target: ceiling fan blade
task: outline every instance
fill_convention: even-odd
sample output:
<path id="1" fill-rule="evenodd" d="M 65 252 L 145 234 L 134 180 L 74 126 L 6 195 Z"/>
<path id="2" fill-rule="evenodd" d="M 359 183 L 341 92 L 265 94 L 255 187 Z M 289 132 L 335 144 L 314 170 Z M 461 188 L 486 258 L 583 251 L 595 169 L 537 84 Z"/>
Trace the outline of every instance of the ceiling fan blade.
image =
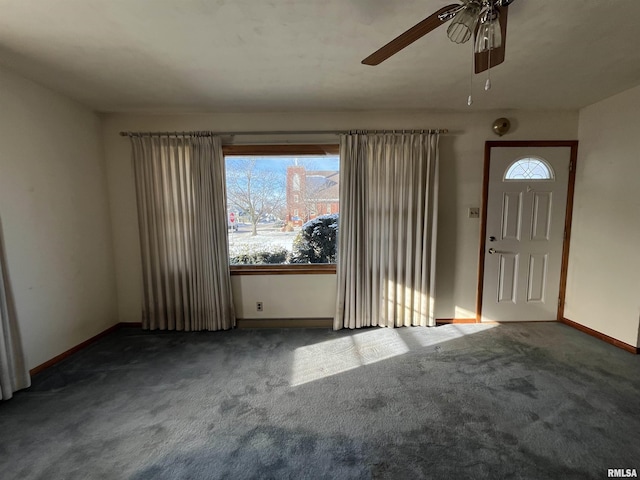
<path id="1" fill-rule="evenodd" d="M 499 16 L 502 38 L 502 43 L 500 47 L 491 50 L 490 61 L 491 59 L 491 68 L 492 68 L 504 62 L 505 56 L 507 29 L 508 6 L 498 6 L 497 9 Z M 476 74 L 486 71 L 489 67 L 489 52 L 484 52 L 480 53 L 475 53 L 474 57 L 475 71 Z M 476 27 L 476 36 L 478 30 Z"/>
<path id="2" fill-rule="evenodd" d="M 450 4 L 440 9 L 433 14 L 391 41 L 387 44 L 363 60 L 361 63 L 367 65 L 377 65 L 441 25 L 448 20 L 441 20 L 439 16 L 461 6 L 457 4 Z"/>

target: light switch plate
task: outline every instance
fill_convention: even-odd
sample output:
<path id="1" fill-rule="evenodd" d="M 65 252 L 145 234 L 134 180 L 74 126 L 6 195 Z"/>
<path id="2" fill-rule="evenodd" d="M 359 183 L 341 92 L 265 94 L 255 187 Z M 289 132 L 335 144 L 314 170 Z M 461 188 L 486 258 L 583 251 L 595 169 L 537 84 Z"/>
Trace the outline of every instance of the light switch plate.
<path id="1" fill-rule="evenodd" d="M 468 209 L 468 218 L 479 218 L 479 208 L 477 207 L 472 207 Z"/>

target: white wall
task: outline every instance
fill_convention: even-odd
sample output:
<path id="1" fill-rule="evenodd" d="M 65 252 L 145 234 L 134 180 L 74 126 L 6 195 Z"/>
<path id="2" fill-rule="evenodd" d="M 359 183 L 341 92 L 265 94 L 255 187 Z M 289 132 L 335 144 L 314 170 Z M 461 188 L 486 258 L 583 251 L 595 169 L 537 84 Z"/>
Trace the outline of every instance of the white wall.
<path id="1" fill-rule="evenodd" d="M 260 276 L 256 275 L 232 276 L 232 285 L 237 318 L 246 319 L 316 318 L 332 318 L 335 312 L 336 298 L 336 276 L 328 274 L 295 275 L 295 281 L 288 275 Z M 263 302 L 263 311 L 258 313 L 255 306 L 258 301 Z"/>
<path id="2" fill-rule="evenodd" d="M 18 320 L 29 368 L 36 366 L 80 343 L 117 322 L 114 269 L 102 144 L 99 118 L 87 109 L 34 83 L 0 69 L 0 218 L 4 232 L 9 274 L 16 303 Z"/>
<path id="3" fill-rule="evenodd" d="M 640 86 L 580 110 L 579 119 L 579 147 L 572 233 L 565 312 L 565 317 L 600 332 L 634 346 L 639 346 L 640 286 L 640 135 Z"/>
<path id="4" fill-rule="evenodd" d="M 451 133 L 441 138 L 441 184 L 438 243 L 438 278 L 436 316 L 440 318 L 469 318 L 475 316 L 479 220 L 467 218 L 467 208 L 480 205 L 481 195 L 484 141 L 499 139 L 491 132 L 491 124 L 497 117 L 506 116 L 512 120 L 512 132 L 502 139 L 508 140 L 525 139 L 576 139 L 578 112 L 521 112 L 507 111 L 461 114 L 457 113 L 391 112 L 364 112 L 176 115 L 163 116 L 159 115 L 109 114 L 104 116 L 103 128 L 114 239 L 120 321 L 139 321 L 141 296 L 140 265 L 137 219 L 129 140 L 118 135 L 118 131 L 172 131 L 195 130 L 237 131 L 381 129 L 447 128 Z M 262 276 L 234 278 L 233 285 L 239 318 L 256 318 L 255 301 L 265 301 L 265 318 L 324 318 L 332 316 L 335 302 L 335 278 L 330 276 L 297 275 L 293 276 Z M 267 296 L 286 298 L 292 289 L 307 289 L 325 300 L 325 302 L 300 304 L 295 310 L 283 303 L 269 308 Z M 241 139 L 247 142 L 270 142 L 287 139 L 262 137 Z M 295 137 L 299 141 L 327 141 L 335 138 Z"/>

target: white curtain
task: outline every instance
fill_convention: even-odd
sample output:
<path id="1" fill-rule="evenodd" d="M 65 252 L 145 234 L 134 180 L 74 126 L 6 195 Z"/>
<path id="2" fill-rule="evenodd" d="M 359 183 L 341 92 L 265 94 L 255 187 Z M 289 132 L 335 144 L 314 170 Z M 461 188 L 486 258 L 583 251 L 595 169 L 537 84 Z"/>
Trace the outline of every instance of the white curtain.
<path id="1" fill-rule="evenodd" d="M 225 180 L 225 166 L 219 136 L 131 136 L 138 208 L 143 276 L 143 302 L 142 323 L 144 329 L 179 330 L 191 331 L 228 329 L 235 326 L 235 315 L 232 297 L 228 256 Z"/>
<path id="2" fill-rule="evenodd" d="M 340 141 L 341 168 L 340 173 L 340 218 L 338 238 L 338 294 L 334 329 L 376 326 L 392 327 L 407 326 L 434 326 L 435 261 L 438 185 L 438 133 L 413 133 L 409 134 L 342 134 Z"/>
<path id="3" fill-rule="evenodd" d="M 30 386 L 30 377 L 25 361 L 19 336 L 16 314 L 10 287 L 1 227 L 0 228 L 0 397 L 3 401 L 12 398 L 13 392 Z"/>

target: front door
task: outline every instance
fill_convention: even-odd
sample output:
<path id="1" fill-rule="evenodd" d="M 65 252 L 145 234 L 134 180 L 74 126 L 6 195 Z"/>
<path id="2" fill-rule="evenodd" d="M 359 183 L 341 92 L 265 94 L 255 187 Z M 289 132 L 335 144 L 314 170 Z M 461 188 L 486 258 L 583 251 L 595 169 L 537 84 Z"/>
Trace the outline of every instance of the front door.
<path id="1" fill-rule="evenodd" d="M 482 321 L 541 321 L 556 320 L 558 311 L 567 199 L 572 153 L 572 146 L 493 146 L 489 151 L 488 187 L 485 201 L 486 209 L 484 218 L 486 230 L 484 241 L 483 276 L 482 295 L 480 308 Z"/>

